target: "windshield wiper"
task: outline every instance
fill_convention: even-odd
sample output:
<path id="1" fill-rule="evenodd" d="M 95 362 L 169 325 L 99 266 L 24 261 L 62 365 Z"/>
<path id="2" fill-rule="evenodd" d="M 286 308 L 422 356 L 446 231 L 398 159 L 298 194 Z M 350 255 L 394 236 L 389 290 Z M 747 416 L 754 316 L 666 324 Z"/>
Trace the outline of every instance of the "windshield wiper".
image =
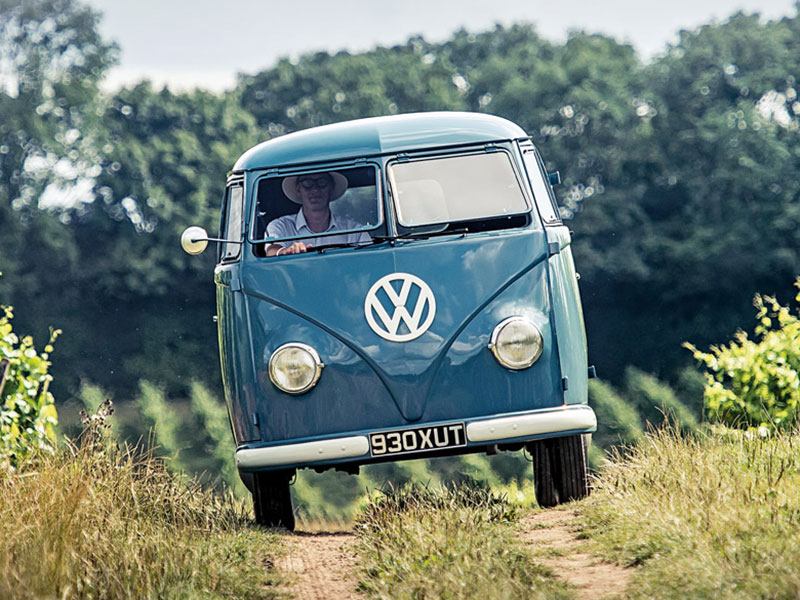
<path id="1" fill-rule="evenodd" d="M 314 246 L 312 245 L 309 251 L 315 251 L 319 253 L 324 253 L 327 249 L 342 248 L 353 247 L 357 248 L 372 245 L 374 241 L 361 241 L 357 242 L 343 242 L 326 244 L 318 246 Z"/>
<path id="2" fill-rule="evenodd" d="M 463 236 L 470 232 L 468 228 L 458 228 L 460 229 L 445 230 L 429 232 L 407 232 L 402 234 L 386 236 L 384 235 L 372 235 L 372 239 L 368 242 L 355 242 L 330 244 L 311 249 L 316 250 L 323 251 L 329 248 L 350 247 L 354 247 L 360 249 L 388 242 L 393 245 L 398 240 L 422 240 L 437 236 L 450 235 L 459 235 Z"/>
<path id="3" fill-rule="evenodd" d="M 397 237 L 397 239 L 427 239 L 431 237 L 450 235 L 465 235 L 470 231 L 466 228 L 460 228 L 458 229 L 447 229 L 438 231 L 424 232 L 408 232 Z"/>
<path id="4" fill-rule="evenodd" d="M 422 240 L 437 236 L 450 235 L 464 235 L 469 232 L 469 228 L 461 228 L 457 229 L 448 229 L 437 231 L 407 232 L 402 234 L 391 236 L 373 236 L 373 241 L 375 243 L 388 241 L 393 243 L 397 240 Z"/>

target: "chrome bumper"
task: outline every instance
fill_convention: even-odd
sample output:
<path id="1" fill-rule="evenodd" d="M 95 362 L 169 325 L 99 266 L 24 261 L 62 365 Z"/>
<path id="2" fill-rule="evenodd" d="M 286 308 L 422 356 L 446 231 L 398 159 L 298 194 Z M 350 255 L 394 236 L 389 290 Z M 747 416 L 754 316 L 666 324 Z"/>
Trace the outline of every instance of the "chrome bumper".
<path id="1" fill-rule="evenodd" d="M 501 442 L 508 439 L 519 438 L 570 431 L 590 431 L 595 429 L 597 424 L 594 412 L 588 405 L 572 405 L 550 409 L 544 409 L 525 414 L 468 422 L 466 428 L 467 441 L 472 443 L 489 442 Z M 290 465 L 315 464 L 327 461 L 368 456 L 370 451 L 368 435 L 359 435 L 317 441 L 256 448 L 247 448 L 236 451 L 236 462 L 238 467 L 245 470 Z"/>

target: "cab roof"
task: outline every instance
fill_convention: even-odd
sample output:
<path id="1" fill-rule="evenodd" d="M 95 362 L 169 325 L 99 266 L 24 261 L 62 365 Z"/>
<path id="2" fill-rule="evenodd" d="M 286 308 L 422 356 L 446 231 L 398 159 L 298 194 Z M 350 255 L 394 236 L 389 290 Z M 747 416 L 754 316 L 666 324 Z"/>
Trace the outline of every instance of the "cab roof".
<path id="1" fill-rule="evenodd" d="M 505 119 L 488 114 L 461 112 L 428 112 L 369 118 L 322 126 L 284 135 L 262 143 L 245 152 L 235 164 L 234 171 L 240 171 L 380 155 L 423 149 L 510 140 L 529 137 L 519 126 Z"/>

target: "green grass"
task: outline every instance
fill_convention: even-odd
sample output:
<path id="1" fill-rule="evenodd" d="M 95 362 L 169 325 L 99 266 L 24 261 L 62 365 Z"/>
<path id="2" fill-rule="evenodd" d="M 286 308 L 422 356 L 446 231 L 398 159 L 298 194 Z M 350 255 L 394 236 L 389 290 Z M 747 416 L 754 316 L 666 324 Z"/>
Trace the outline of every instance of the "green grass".
<path id="1" fill-rule="evenodd" d="M 280 547 L 276 534 L 253 527 L 247 508 L 229 496 L 224 497 L 201 488 L 198 483 L 170 473 L 159 459 L 116 445 L 98 422 L 84 433 L 81 443 L 63 446 L 54 455 L 40 454 L 13 471 L 0 472 L 0 598 L 113 598 L 117 599 L 168 598 L 275 598 L 280 578 L 271 566 Z"/>
<path id="2" fill-rule="evenodd" d="M 553 579 L 549 569 L 535 563 L 515 539 L 515 525 L 518 509 L 501 496 L 479 487 L 464 485 L 434 489 L 408 487 L 382 494 L 368 505 L 356 520 L 357 546 L 361 569 L 361 587 L 369 598 L 413 599 L 468 598 L 570 598 L 571 594 L 565 585 Z"/>
<path id="3" fill-rule="evenodd" d="M 624 565 L 640 565 L 627 596 L 638 598 L 800 598 L 800 436 L 796 433 L 764 438 L 746 432 L 715 428 L 694 434 L 684 434 L 668 429 L 648 434 L 642 441 L 604 467 L 593 495 L 582 506 L 588 534 L 600 555 Z"/>

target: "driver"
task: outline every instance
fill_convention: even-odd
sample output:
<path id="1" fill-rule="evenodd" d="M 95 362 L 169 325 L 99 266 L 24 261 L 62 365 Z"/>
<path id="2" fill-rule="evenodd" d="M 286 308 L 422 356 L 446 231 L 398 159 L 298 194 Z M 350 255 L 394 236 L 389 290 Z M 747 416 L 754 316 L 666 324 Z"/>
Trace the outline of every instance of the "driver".
<path id="1" fill-rule="evenodd" d="M 303 205 L 296 214 L 285 215 L 270 222 L 267 227 L 268 236 L 276 238 L 301 236 L 330 232 L 332 234 L 312 239 L 313 242 L 321 245 L 344 243 L 370 242 L 371 238 L 367 232 L 356 232 L 344 234 L 336 232 L 363 227 L 359 223 L 341 216 L 335 216 L 331 213 L 329 204 L 344 194 L 348 186 L 347 178 L 337 171 L 313 173 L 285 177 L 282 183 L 282 190 L 287 197 L 294 202 Z M 266 250 L 267 256 L 271 256 L 302 253 L 312 248 L 314 244 L 301 240 L 271 243 Z"/>

